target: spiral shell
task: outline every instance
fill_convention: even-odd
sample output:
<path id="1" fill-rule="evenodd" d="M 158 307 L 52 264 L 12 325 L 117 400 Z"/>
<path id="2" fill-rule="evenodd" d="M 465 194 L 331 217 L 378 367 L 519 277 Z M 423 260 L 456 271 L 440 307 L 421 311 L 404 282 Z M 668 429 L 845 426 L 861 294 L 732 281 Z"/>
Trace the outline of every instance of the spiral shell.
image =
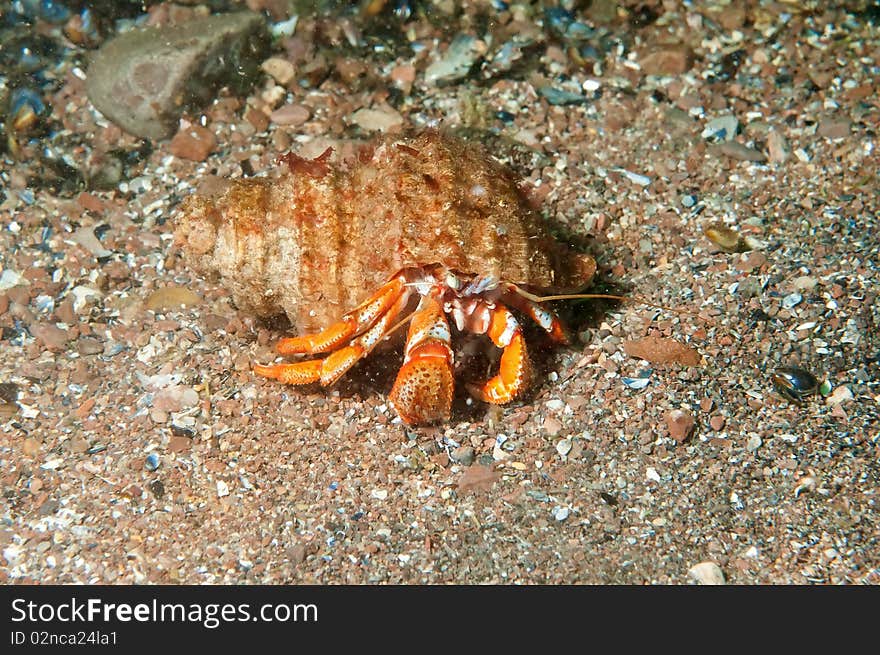
<path id="1" fill-rule="evenodd" d="M 488 277 L 538 289 L 578 288 L 588 283 L 596 268 L 592 257 L 572 253 L 550 236 L 540 215 L 528 205 L 511 171 L 489 156 L 481 147 L 436 131 L 427 131 L 409 139 L 386 137 L 363 146 L 352 160 L 334 161 L 330 150 L 310 161 L 291 154 L 277 179 L 257 178 L 233 181 L 219 199 L 191 196 L 181 204 L 174 238 L 191 267 L 202 275 L 218 275 L 240 308 L 264 317 L 285 313 L 301 331 L 316 331 L 336 320 L 403 268 L 439 264 L 462 273 Z"/>

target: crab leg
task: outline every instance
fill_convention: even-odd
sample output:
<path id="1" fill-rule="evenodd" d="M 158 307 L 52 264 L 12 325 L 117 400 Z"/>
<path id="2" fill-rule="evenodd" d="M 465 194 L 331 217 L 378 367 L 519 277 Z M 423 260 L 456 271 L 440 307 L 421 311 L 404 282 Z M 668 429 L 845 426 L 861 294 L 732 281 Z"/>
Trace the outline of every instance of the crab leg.
<path id="1" fill-rule="evenodd" d="M 279 353 L 284 355 L 297 354 L 315 354 L 333 351 L 348 340 L 372 326 L 380 317 L 387 313 L 390 307 L 403 295 L 405 288 L 405 279 L 403 275 L 398 275 L 385 284 L 372 296 L 352 311 L 345 314 L 339 322 L 333 324 L 319 333 L 281 339 L 276 346 Z"/>
<path id="2" fill-rule="evenodd" d="M 254 371 L 259 375 L 278 380 L 283 383 L 297 385 L 319 382 L 323 386 L 328 386 L 333 384 L 358 361 L 367 355 L 380 341 L 409 300 L 410 294 L 408 290 L 404 290 L 384 313 L 380 315 L 373 326 L 354 340 L 347 346 L 333 352 L 325 358 L 286 364 L 264 365 L 254 365 Z"/>
<path id="3" fill-rule="evenodd" d="M 521 327 L 509 310 L 497 302 L 491 313 L 491 320 L 487 334 L 496 346 L 503 349 L 500 365 L 499 374 L 487 381 L 480 391 L 483 401 L 494 404 L 503 404 L 512 400 L 526 388 L 530 379 L 531 368 Z"/>
<path id="4" fill-rule="evenodd" d="M 522 312 L 533 320 L 548 333 L 551 339 L 557 343 L 566 344 L 568 340 L 561 322 L 554 312 L 518 294 L 514 285 L 510 285 L 510 289 L 503 296 L 505 303 Z"/>
<path id="5" fill-rule="evenodd" d="M 398 374 L 389 397 L 390 402 L 405 424 L 431 423 L 448 419 L 451 411 L 454 384 L 453 375 L 453 356 L 450 329 L 442 308 L 435 298 L 424 296 L 414 314 L 409 328 L 404 363 Z"/>

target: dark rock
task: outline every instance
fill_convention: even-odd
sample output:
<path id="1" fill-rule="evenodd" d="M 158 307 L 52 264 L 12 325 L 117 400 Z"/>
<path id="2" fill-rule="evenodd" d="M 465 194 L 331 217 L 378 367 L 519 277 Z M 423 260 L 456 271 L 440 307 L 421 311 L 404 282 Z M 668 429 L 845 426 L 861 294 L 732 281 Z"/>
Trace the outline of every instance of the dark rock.
<path id="1" fill-rule="evenodd" d="M 169 137 L 176 131 L 178 120 L 185 110 L 200 108 L 209 102 L 218 88 L 227 84 L 237 93 L 244 93 L 258 77 L 260 64 L 268 47 L 269 38 L 264 19 L 258 13 L 238 12 L 194 20 L 176 26 L 135 29 L 124 33 L 108 42 L 97 52 L 88 70 L 87 91 L 91 102 L 109 119 L 130 133 L 141 137 L 157 139 Z"/>

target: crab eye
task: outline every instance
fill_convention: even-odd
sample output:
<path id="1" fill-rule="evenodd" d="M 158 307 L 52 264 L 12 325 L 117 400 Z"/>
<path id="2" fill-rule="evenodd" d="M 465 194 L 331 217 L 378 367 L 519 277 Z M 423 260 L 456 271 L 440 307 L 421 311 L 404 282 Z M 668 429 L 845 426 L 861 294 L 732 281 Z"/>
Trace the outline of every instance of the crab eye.
<path id="1" fill-rule="evenodd" d="M 461 287 L 461 281 L 454 273 L 448 272 L 446 275 L 445 283 L 450 289 L 458 291 Z"/>

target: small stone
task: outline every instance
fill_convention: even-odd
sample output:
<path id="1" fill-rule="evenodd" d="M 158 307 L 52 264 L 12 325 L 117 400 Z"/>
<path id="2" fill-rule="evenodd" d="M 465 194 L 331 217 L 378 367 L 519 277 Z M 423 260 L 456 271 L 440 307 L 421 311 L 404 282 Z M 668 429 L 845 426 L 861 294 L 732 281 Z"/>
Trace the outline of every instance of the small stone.
<path id="1" fill-rule="evenodd" d="M 181 128 L 172 139 L 169 145 L 170 153 L 176 157 L 193 161 L 204 161 L 217 145 L 216 138 L 211 130 L 196 124 Z"/>
<path id="2" fill-rule="evenodd" d="M 732 141 L 738 132 L 739 127 L 739 123 L 736 117 L 730 113 L 713 119 L 708 122 L 701 135 L 705 139 L 718 143 Z"/>
<path id="3" fill-rule="evenodd" d="M 31 335 L 35 338 L 46 348 L 53 351 L 61 351 L 65 349 L 66 345 L 70 338 L 68 331 L 51 324 L 39 324 L 29 328 Z"/>
<path id="4" fill-rule="evenodd" d="M 150 453 L 145 460 L 145 468 L 149 471 L 154 471 L 158 469 L 161 463 L 161 461 L 157 453 Z"/>
<path id="5" fill-rule="evenodd" d="M 640 65 L 643 72 L 648 75 L 674 76 L 683 74 L 689 70 L 693 63 L 693 51 L 688 47 L 682 44 L 662 45 L 640 59 Z"/>
<path id="6" fill-rule="evenodd" d="M 78 454 L 83 453 L 87 451 L 89 447 L 89 443 L 85 439 L 80 436 L 76 436 L 71 439 L 70 444 L 71 451 Z"/>
<path id="7" fill-rule="evenodd" d="M 549 416 L 544 419 L 543 426 L 544 431 L 550 436 L 554 436 L 558 435 L 562 428 L 562 423 L 554 417 Z"/>
<path id="8" fill-rule="evenodd" d="M 216 488 L 218 497 L 221 498 L 228 496 L 230 492 L 228 485 L 225 481 L 219 479 L 216 483 Z"/>
<path id="9" fill-rule="evenodd" d="M 159 409 L 152 408 L 150 411 L 150 417 L 153 422 L 159 424 L 163 424 L 167 422 L 169 417 L 167 412 Z"/>
<path id="10" fill-rule="evenodd" d="M 567 438 L 559 441 L 555 446 L 556 450 L 559 455 L 564 457 L 571 451 L 572 447 L 572 443 L 571 439 Z"/>
<path id="11" fill-rule="evenodd" d="M 185 452 L 190 450 L 192 446 L 192 439 L 182 436 L 173 436 L 169 441 L 168 448 L 170 452 L 177 453 Z"/>
<path id="12" fill-rule="evenodd" d="M 183 287 L 173 286 L 168 286 L 155 291 L 145 300 L 145 308 L 155 312 L 160 312 L 178 309 L 184 307 L 192 307 L 197 305 L 201 302 L 201 298 L 193 292 Z"/>
<path id="13" fill-rule="evenodd" d="M 475 452 L 473 448 L 469 446 L 460 446 L 451 453 L 452 460 L 465 466 L 469 466 L 474 462 Z"/>
<path id="14" fill-rule="evenodd" d="M 664 364 L 675 363 L 685 366 L 700 366 L 701 356 L 695 348 L 681 343 L 673 339 L 653 336 L 648 336 L 640 339 L 623 342 L 623 348 L 628 356 L 639 358 L 654 364 Z M 632 384 L 628 384 L 631 388 L 635 388 Z"/>
<path id="15" fill-rule="evenodd" d="M 70 291 L 73 296 L 73 309 L 78 315 L 88 306 L 96 303 L 101 299 L 102 295 L 100 291 L 91 287 L 81 285 L 75 287 Z"/>
<path id="16" fill-rule="evenodd" d="M 725 585 L 725 577 L 720 567 L 716 564 L 712 562 L 702 562 L 692 567 L 688 573 L 689 578 L 695 582 L 702 585 Z"/>
<path id="17" fill-rule="evenodd" d="M 453 40 L 441 58 L 429 66 L 425 72 L 425 81 L 429 84 L 439 84 L 451 82 L 465 77 L 475 63 L 486 51 L 486 44 L 470 35 L 464 34 L 459 34 Z"/>
<path id="18" fill-rule="evenodd" d="M 784 297 L 781 303 L 782 307 L 786 309 L 791 309 L 801 303 L 803 299 L 802 295 L 799 293 L 793 293 Z"/>
<path id="19" fill-rule="evenodd" d="M 783 134 L 774 129 L 769 132 L 767 139 L 767 145 L 769 160 L 774 163 L 782 164 L 789 158 L 790 150 L 787 140 Z"/>
<path id="20" fill-rule="evenodd" d="M 77 342 L 77 351 L 82 355 L 92 355 L 102 353 L 104 349 L 104 344 L 98 339 L 91 337 L 82 337 Z"/>
<path id="21" fill-rule="evenodd" d="M 553 515 L 555 520 L 560 522 L 564 521 L 569 517 L 570 513 L 569 508 L 560 506 L 553 509 Z"/>
<path id="22" fill-rule="evenodd" d="M 350 116 L 353 123 L 362 129 L 369 131 L 377 131 L 386 132 L 402 125 L 404 121 L 403 117 L 395 110 L 389 107 L 379 109 L 363 108 L 355 112 Z"/>
<path id="23" fill-rule="evenodd" d="M 55 316 L 59 322 L 61 322 L 70 325 L 77 323 L 77 316 L 74 307 L 74 302 L 72 298 L 68 296 L 64 301 L 60 303 L 55 311 Z"/>
<path id="24" fill-rule="evenodd" d="M 388 492 L 387 489 L 373 489 L 370 494 L 371 498 L 378 500 L 386 500 L 388 496 Z"/>
<path id="25" fill-rule="evenodd" d="M 746 252 L 750 249 L 743 239 L 738 231 L 729 227 L 722 223 L 717 222 L 705 227 L 703 231 L 705 236 L 725 252 L 735 253 L 736 252 Z"/>
<path id="26" fill-rule="evenodd" d="M 851 129 L 851 121 L 848 119 L 822 119 L 819 124 L 816 132 L 818 136 L 830 139 L 840 139 L 849 136 Z"/>
<path id="27" fill-rule="evenodd" d="M 196 406 L 199 400 L 198 393 L 190 387 L 182 385 L 172 385 L 157 392 L 153 398 L 152 408 L 167 413 L 180 411 L 186 408 Z"/>
<path id="28" fill-rule="evenodd" d="M 84 248 L 96 257 L 102 258 L 112 256 L 112 251 L 105 249 L 94 233 L 91 227 L 83 226 L 76 230 L 71 237 L 73 241 Z"/>
<path id="29" fill-rule="evenodd" d="M 808 276 L 799 276 L 792 281 L 793 288 L 797 291 L 810 291 L 818 285 L 818 279 Z"/>
<path id="30" fill-rule="evenodd" d="M 725 417 L 720 414 L 715 414 L 710 418 L 709 422 L 712 429 L 716 432 L 722 430 L 725 424 Z"/>
<path id="31" fill-rule="evenodd" d="M 686 410 L 675 409 L 666 414 L 665 419 L 671 438 L 678 443 L 682 443 L 687 440 L 694 428 L 695 424 L 695 420 L 692 414 Z"/>
<path id="32" fill-rule="evenodd" d="M 394 85 L 406 94 L 410 93 L 416 74 L 416 70 L 414 66 L 408 64 L 396 66 L 390 71 L 390 78 Z"/>
<path id="33" fill-rule="evenodd" d="M 723 155 L 739 161 L 763 162 L 767 159 L 764 154 L 754 149 L 735 141 L 728 141 L 714 147 L 714 150 Z"/>
<path id="34" fill-rule="evenodd" d="M 32 437 L 29 437 L 23 440 L 22 447 L 22 451 L 24 455 L 28 457 L 32 457 L 39 453 L 40 449 L 40 442 L 36 439 Z"/>
<path id="35" fill-rule="evenodd" d="M 762 446 L 762 441 L 760 437 L 756 434 L 752 434 L 749 438 L 746 445 L 746 450 L 749 452 L 755 452 Z"/>
<path id="36" fill-rule="evenodd" d="M 269 117 L 272 123 L 279 125 L 299 126 L 308 121 L 311 116 L 310 110 L 302 104 L 288 104 L 281 107 L 272 112 Z"/>
<path id="37" fill-rule="evenodd" d="M 279 57 L 270 57 L 261 63 L 261 69 L 269 75 L 282 86 L 287 86 L 296 77 L 296 70 L 294 64 L 287 60 Z"/>
<path id="38" fill-rule="evenodd" d="M 842 385 L 835 388 L 825 400 L 826 404 L 829 406 L 842 405 L 852 400 L 854 396 L 850 388 L 846 385 Z"/>

